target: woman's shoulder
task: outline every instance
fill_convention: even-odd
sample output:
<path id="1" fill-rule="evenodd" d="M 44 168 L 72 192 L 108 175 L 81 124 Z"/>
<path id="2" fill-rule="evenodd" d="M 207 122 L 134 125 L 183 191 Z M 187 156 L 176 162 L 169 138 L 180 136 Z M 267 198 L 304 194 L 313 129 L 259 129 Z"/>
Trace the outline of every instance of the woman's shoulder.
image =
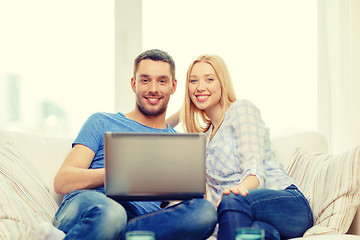
<path id="1" fill-rule="evenodd" d="M 257 106 L 251 101 L 247 99 L 239 99 L 232 103 L 232 104 L 229 109 L 229 110 L 237 112 L 258 112 L 259 110 Z"/>

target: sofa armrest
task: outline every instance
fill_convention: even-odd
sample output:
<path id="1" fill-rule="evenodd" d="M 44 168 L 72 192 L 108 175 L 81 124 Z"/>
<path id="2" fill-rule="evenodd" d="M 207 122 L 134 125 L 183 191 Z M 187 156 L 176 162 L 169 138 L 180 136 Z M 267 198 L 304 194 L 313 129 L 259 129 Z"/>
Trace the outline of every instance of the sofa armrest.
<path id="1" fill-rule="evenodd" d="M 58 204 L 61 203 L 63 195 L 57 194 L 55 193 L 53 184 L 55 175 L 60 167 L 69 151 L 71 150 L 72 138 L 65 138 L 45 137 L 38 135 L 27 133 L 9 131 L 0 129 L 0 146 L 3 144 L 9 143 L 17 147 L 20 153 L 28 159 L 35 168 L 50 191 L 55 200 Z"/>

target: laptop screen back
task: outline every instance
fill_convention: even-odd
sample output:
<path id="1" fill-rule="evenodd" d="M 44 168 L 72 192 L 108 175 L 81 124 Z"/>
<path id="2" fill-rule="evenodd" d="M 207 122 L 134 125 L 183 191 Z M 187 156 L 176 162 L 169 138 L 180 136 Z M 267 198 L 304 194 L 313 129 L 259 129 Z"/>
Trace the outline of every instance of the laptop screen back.
<path id="1" fill-rule="evenodd" d="M 204 134 L 164 133 L 165 134 L 151 133 L 113 133 L 109 132 L 105 134 L 105 189 L 106 195 L 116 200 L 179 200 L 197 197 L 203 197 L 205 190 L 205 162 L 206 138 Z"/>

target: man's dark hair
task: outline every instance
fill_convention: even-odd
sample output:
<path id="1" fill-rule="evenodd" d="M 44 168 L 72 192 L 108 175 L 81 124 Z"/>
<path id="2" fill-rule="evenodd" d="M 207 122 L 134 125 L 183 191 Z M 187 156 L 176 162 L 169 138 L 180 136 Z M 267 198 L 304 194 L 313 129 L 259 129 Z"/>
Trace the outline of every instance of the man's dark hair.
<path id="1" fill-rule="evenodd" d="M 134 63 L 134 78 L 136 75 L 136 73 L 138 69 L 139 64 L 142 60 L 149 59 L 153 61 L 160 61 L 168 63 L 170 66 L 170 71 L 172 76 L 172 80 L 176 79 L 175 78 L 175 63 L 172 57 L 166 52 L 162 50 L 158 49 L 152 49 L 144 52 L 143 52 L 135 58 Z"/>

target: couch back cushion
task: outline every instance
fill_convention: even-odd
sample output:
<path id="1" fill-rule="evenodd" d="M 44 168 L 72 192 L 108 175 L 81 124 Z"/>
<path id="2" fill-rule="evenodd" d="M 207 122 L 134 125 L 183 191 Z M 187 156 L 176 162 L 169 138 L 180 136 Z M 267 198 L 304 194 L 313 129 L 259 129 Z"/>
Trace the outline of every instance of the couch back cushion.
<path id="1" fill-rule="evenodd" d="M 326 153 L 328 152 L 328 147 L 326 138 L 321 134 L 317 132 L 311 131 L 306 131 L 302 132 L 285 134 L 279 134 L 273 137 L 272 138 L 272 142 L 275 152 L 277 158 L 283 165 L 286 170 L 290 164 L 291 166 L 293 159 L 293 155 L 298 146 L 299 147 L 311 151 Z"/>

